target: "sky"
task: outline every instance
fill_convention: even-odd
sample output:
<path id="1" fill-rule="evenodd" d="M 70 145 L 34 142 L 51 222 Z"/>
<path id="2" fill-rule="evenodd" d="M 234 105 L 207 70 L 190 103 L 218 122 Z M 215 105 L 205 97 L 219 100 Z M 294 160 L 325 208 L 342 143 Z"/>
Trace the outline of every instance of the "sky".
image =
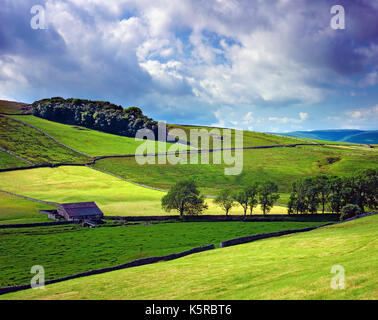
<path id="1" fill-rule="evenodd" d="M 148 0 L 46 0 L 2 0 L 0 8 L 0 99 L 31 103 L 42 98 L 57 96 L 109 101 L 124 107 L 139 106 L 148 117 L 170 123 L 208 125 L 267 132 L 285 132 L 299 130 L 330 129 L 378 129 L 378 0 L 307 0 Z M 340 18 L 341 10 L 331 12 L 334 5 L 341 5 L 344 10 L 344 19 Z"/>

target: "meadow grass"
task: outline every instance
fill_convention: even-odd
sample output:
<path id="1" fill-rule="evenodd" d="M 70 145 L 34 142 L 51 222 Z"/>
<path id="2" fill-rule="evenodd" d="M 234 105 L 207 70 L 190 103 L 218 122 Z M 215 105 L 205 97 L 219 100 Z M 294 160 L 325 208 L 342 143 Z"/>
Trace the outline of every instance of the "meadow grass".
<path id="1" fill-rule="evenodd" d="M 302 228 L 319 225 L 319 222 L 196 222 L 183 222 L 179 223 L 163 223 L 116 226 L 91 229 L 73 226 L 38 227 L 18 229 L 0 229 L 0 287 L 19 284 L 26 284 L 31 280 L 30 269 L 33 265 L 42 265 L 46 273 L 46 280 L 49 280 L 95 269 L 122 264 L 140 258 L 164 255 L 184 251 L 194 247 L 206 245 L 214 243 L 217 247 L 221 241 L 237 237 L 261 233 L 272 232 L 287 229 Z"/>
<path id="2" fill-rule="evenodd" d="M 147 165 L 141 165 L 133 158 L 110 158 L 97 161 L 95 167 L 109 171 L 135 182 L 155 187 L 166 189 L 184 177 L 190 177 L 194 179 L 205 194 L 216 194 L 221 188 L 228 187 L 235 188 L 250 183 L 271 180 L 278 184 L 281 193 L 286 194 L 290 192 L 292 182 L 298 178 L 322 173 L 326 174 L 349 175 L 363 168 L 376 168 L 378 164 L 378 158 L 375 152 L 334 148 L 335 147 L 309 146 L 300 146 L 293 148 L 278 148 L 243 150 L 243 172 L 238 175 L 224 175 L 224 168 L 233 166 L 212 164 L 213 153 L 210 153 L 210 164 L 188 164 L 180 164 L 174 165 L 168 164 L 159 164 Z M 279 202 L 288 197 L 284 195 Z M 328 159 L 335 159 L 334 163 Z"/>
<path id="3" fill-rule="evenodd" d="M 10 151 L 19 156 L 32 162 L 37 164 L 44 163 L 71 162 L 81 163 L 89 161 L 89 158 L 75 152 L 57 143 L 50 138 L 46 136 L 34 129 L 8 118 L 0 117 L 0 147 Z"/>
<path id="4" fill-rule="evenodd" d="M 44 290 L 30 290 L 4 295 L 0 299 L 191 299 L 343 299 L 378 299 L 378 285 L 377 278 L 378 262 L 377 258 L 378 246 L 378 215 L 368 217 L 303 233 L 262 240 L 246 244 L 204 252 L 175 260 L 71 280 L 47 286 Z M 330 285 L 332 277 L 331 268 L 336 265 L 341 265 L 345 271 L 345 290 L 333 290 Z"/>
<path id="5" fill-rule="evenodd" d="M 61 203 L 76 202 L 95 201 L 99 206 L 105 215 L 118 216 L 138 216 L 179 214 L 174 211 L 168 213 L 161 209 L 161 199 L 165 192 L 142 187 L 87 167 L 82 167 L 66 166 L 68 167 L 44 168 L 6 172 L 0 173 L 0 190 L 3 190 L 31 197 L 37 199 Z M 214 204 L 212 199 L 207 199 L 210 208 L 204 212 L 207 214 L 224 214 L 221 209 Z M 287 210 L 283 207 L 275 206 L 270 213 L 280 214 L 285 214 Z M 231 214 L 242 214 L 243 212 L 240 206 L 231 209 Z M 261 214 L 261 208 L 254 209 L 254 214 Z"/>
<path id="6" fill-rule="evenodd" d="M 243 147 L 265 146 L 268 145 L 290 144 L 301 143 L 306 143 L 305 139 L 300 140 L 276 135 L 251 131 L 243 131 Z M 204 136 L 209 138 L 209 147 L 212 148 L 215 146 L 214 141 L 217 141 L 217 137 L 224 137 L 224 136 L 228 129 L 211 127 L 205 126 L 188 126 L 173 124 L 167 124 L 168 130 L 173 129 L 180 129 L 184 131 L 187 137 L 187 141 L 190 143 L 195 143 L 191 139 L 190 130 L 205 130 L 208 132 Z M 235 132 L 241 132 L 237 130 L 231 129 L 231 147 L 235 147 Z M 199 147 L 201 150 L 201 143 Z M 217 130 L 219 133 L 216 134 Z M 218 138 L 218 142 L 220 141 Z"/>
<path id="7" fill-rule="evenodd" d="M 51 121 L 33 116 L 12 116 L 13 118 L 21 120 L 42 130 L 55 138 L 59 141 L 69 146 L 74 149 L 89 155 L 94 156 L 122 155 L 131 154 L 135 154 L 137 147 L 145 142 L 134 138 L 127 137 L 106 133 L 74 125 L 69 125 Z M 159 143 L 160 143 L 167 147 L 171 146 L 173 144 L 169 143 L 156 142 L 148 141 L 157 148 Z M 182 149 L 186 149 L 186 146 L 182 146 Z"/>
<path id="8" fill-rule="evenodd" d="M 0 151 L 0 168 L 7 168 L 18 167 L 29 166 L 29 163 L 28 163 L 1 150 Z"/>
<path id="9" fill-rule="evenodd" d="M 15 196 L 0 192 L 0 225 L 9 224 L 32 223 L 47 222 L 54 221 L 49 219 L 48 219 L 47 215 L 38 213 L 38 210 L 43 210 L 54 209 L 56 206 L 41 203 L 25 199 Z"/>

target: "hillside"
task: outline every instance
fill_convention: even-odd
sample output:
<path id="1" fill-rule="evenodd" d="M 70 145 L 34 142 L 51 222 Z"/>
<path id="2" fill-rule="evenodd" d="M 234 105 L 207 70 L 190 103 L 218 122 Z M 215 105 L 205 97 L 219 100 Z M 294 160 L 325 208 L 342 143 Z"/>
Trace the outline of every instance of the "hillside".
<path id="1" fill-rule="evenodd" d="M 14 156 L 4 151 L 0 150 L 0 168 L 10 168 L 27 166 L 30 164 L 29 163 Z"/>
<path id="2" fill-rule="evenodd" d="M 280 135 L 284 135 L 289 136 L 303 138 L 319 140 L 323 140 L 341 142 L 346 142 L 364 144 L 378 144 L 378 130 L 372 131 L 368 131 L 349 129 L 342 130 L 322 130 L 302 131 L 298 131 L 286 133 L 280 133 Z"/>
<path id="3" fill-rule="evenodd" d="M 95 201 L 99 206 L 105 215 L 116 216 L 135 216 L 168 215 L 161 207 L 161 199 L 165 192 L 136 185 L 96 170 L 86 167 L 66 166 L 55 168 L 44 168 L 0 173 L 0 190 L 4 190 L 37 199 L 61 203 L 68 202 L 76 202 Z M 214 204 L 212 200 L 208 200 L 209 208 L 205 214 L 222 214 L 221 209 Z M 272 209 L 272 213 L 286 213 L 286 208 L 277 206 Z M 242 207 L 234 207 L 231 212 L 233 214 L 242 214 Z M 256 208 L 254 212 L 256 214 L 261 213 L 260 208 Z M 173 210 L 170 214 L 177 214 Z"/>
<path id="4" fill-rule="evenodd" d="M 29 105 L 21 102 L 17 102 L 2 100 L 0 100 L 0 114 L 29 114 L 31 113 L 31 109 Z"/>
<path id="5" fill-rule="evenodd" d="M 107 133 L 78 126 L 59 123 L 47 120 L 30 115 L 31 116 L 13 116 L 12 118 L 17 119 L 34 126 L 42 130 L 55 138 L 61 142 L 79 151 L 92 156 L 101 156 L 118 155 L 135 154 L 136 149 L 140 144 L 145 142 L 128 137 Z M 157 147 L 159 143 L 170 147 L 170 143 L 148 141 L 153 144 Z M 187 148 L 182 145 L 183 150 Z"/>
<path id="6" fill-rule="evenodd" d="M 18 197 L 2 192 L 0 192 L 0 225 L 5 224 L 13 224 L 36 223 L 52 221 L 53 220 L 48 219 L 47 215 L 40 214 L 37 210 L 47 210 L 56 208 L 56 206 L 42 203 L 25 199 Z"/>
<path id="7" fill-rule="evenodd" d="M 47 286 L 45 290 L 29 290 L 5 295 L 0 299 L 191 299 L 362 299 L 378 299 L 378 289 L 375 275 L 378 268 L 378 261 L 376 255 L 378 248 L 378 215 L 372 216 L 303 233 L 262 240 L 246 244 L 199 253 L 172 261 L 116 271 L 67 281 Z M 346 271 L 345 290 L 334 290 L 329 286 L 332 278 L 331 268 L 335 265 L 341 265 Z"/>
<path id="8" fill-rule="evenodd" d="M 83 155 L 69 149 L 63 146 L 44 134 L 11 118 L 2 116 L 0 114 L 0 147 L 15 154 L 28 161 L 35 164 L 65 162 L 74 162 L 79 163 L 88 162 L 89 158 Z M 9 167 L 8 163 L 4 163 L 4 167 Z"/>
<path id="9" fill-rule="evenodd" d="M 146 225 L 142 223 L 137 223 L 125 225 L 115 223 L 95 229 L 82 228 L 76 225 L 70 225 L 9 229 L 0 229 L 1 244 L 0 257 L 0 288 L 9 285 L 27 284 L 30 280 L 29 266 L 37 260 L 46 269 L 46 281 L 83 272 L 125 263 L 142 258 L 170 254 L 187 250 L 213 242 L 218 243 L 227 239 L 254 234 L 273 232 L 288 229 L 295 229 L 318 226 L 322 222 L 258 222 L 254 223 L 232 222 L 195 222 L 175 223 L 157 223 Z"/>
<path id="10" fill-rule="evenodd" d="M 94 167 L 114 173 L 134 182 L 160 188 L 167 189 L 182 177 L 191 177 L 196 180 L 200 188 L 207 194 L 216 194 L 217 190 L 226 186 L 233 187 L 247 184 L 253 181 L 263 181 L 268 178 L 278 184 L 280 192 L 285 193 L 290 191 L 291 184 L 296 178 L 323 173 L 342 175 L 348 175 L 362 168 L 376 168 L 378 164 L 376 149 L 361 148 L 355 149 L 345 147 L 309 145 L 311 146 L 298 146 L 294 148 L 275 148 L 243 150 L 243 172 L 239 175 L 224 175 L 224 168 L 233 166 L 222 164 L 216 165 L 211 163 L 214 154 L 210 153 L 210 164 L 197 165 L 193 164 L 171 164 L 139 165 L 134 158 L 110 158 L 97 161 Z"/>

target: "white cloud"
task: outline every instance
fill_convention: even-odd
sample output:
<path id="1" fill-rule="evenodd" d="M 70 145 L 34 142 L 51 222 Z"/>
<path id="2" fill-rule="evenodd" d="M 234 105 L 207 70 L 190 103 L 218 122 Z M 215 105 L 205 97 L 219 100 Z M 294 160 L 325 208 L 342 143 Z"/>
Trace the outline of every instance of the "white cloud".
<path id="1" fill-rule="evenodd" d="M 79 92 L 84 97 L 114 100 L 119 103 L 128 104 L 139 102 L 142 107 L 151 108 L 145 112 L 157 109 L 170 115 L 175 115 L 184 110 L 189 110 L 207 120 L 216 118 L 219 124 L 223 123 L 227 126 L 250 128 L 265 128 L 272 124 L 276 126 L 299 125 L 308 119 L 308 113 L 300 112 L 298 116 L 281 110 L 288 106 L 295 108 L 319 103 L 328 95 L 328 88 L 335 84 L 352 85 L 353 81 L 337 75 L 327 63 L 333 56 L 329 48 L 337 34 L 330 30 L 328 17 L 322 14 L 329 11 L 327 1 L 308 3 L 300 0 L 294 3 L 285 0 L 277 1 L 212 0 L 208 1 L 186 0 L 175 1 L 167 0 L 116 0 L 112 1 L 94 0 L 46 0 L 49 31 L 39 31 L 32 35 L 45 46 L 39 55 L 11 54 L 12 61 L 3 61 L 0 70 L 0 94 L 32 96 L 40 98 L 46 95 L 75 95 Z M 372 45 L 355 51 L 372 63 L 377 58 L 378 46 Z M 375 85 L 377 81 L 376 67 L 359 82 L 361 86 Z M 46 34 L 63 43 L 57 51 L 47 52 L 51 44 Z M 258 112 L 270 106 L 271 116 Z M 310 11 L 314 18 L 310 18 L 303 6 Z M 15 43 L 28 40 L 15 38 Z"/>
<path id="2" fill-rule="evenodd" d="M 270 121 L 277 122 L 283 124 L 287 124 L 291 123 L 298 124 L 308 119 L 308 113 L 300 112 L 299 114 L 299 118 L 281 117 L 269 117 L 268 120 Z"/>
<path id="3" fill-rule="evenodd" d="M 347 111 L 346 114 L 348 116 L 353 120 L 364 121 L 374 121 L 378 120 L 378 104 L 374 106 L 369 108 L 363 108 Z"/>

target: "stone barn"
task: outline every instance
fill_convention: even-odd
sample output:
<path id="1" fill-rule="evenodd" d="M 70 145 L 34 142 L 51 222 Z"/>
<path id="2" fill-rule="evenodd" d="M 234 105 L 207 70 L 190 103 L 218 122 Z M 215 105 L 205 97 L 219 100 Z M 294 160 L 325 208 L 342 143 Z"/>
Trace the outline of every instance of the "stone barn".
<path id="1" fill-rule="evenodd" d="M 83 202 L 79 203 L 68 203 L 62 204 L 58 206 L 57 213 L 64 218 L 69 221 L 82 221 L 87 220 L 98 221 L 103 218 L 103 213 L 98 207 L 95 202 Z"/>

